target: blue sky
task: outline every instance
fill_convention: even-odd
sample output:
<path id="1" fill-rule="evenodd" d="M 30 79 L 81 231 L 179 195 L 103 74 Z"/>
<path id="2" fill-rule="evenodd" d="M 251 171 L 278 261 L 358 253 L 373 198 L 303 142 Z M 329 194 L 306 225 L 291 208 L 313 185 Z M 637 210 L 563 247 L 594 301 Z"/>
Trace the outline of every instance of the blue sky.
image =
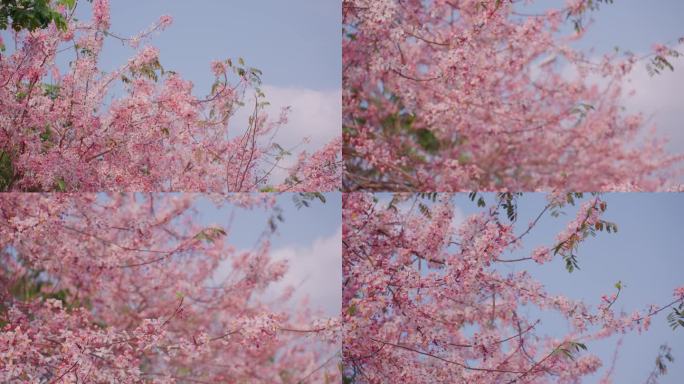
<path id="1" fill-rule="evenodd" d="M 684 29 L 682 28 L 681 17 L 684 13 L 684 2 L 677 0 L 646 1 L 640 0 L 619 0 L 612 4 L 604 5 L 593 15 L 594 23 L 589 29 L 586 43 L 604 49 L 611 49 L 616 46 L 636 51 L 648 50 L 654 42 L 673 42 L 684 35 Z"/>
<path id="2" fill-rule="evenodd" d="M 617 223 L 619 230 L 617 234 L 600 233 L 596 238 L 590 238 L 581 245 L 578 252 L 580 269 L 570 274 L 565 270 L 563 261 L 558 258 L 547 264 L 539 265 L 533 262 L 511 263 L 510 268 L 518 270 L 526 269 L 545 285 L 549 292 L 583 300 L 593 305 L 598 304 L 601 294 L 612 294 L 616 281 L 621 281 L 625 286 L 615 307 L 628 313 L 643 309 L 650 304 L 668 304 L 673 298 L 673 289 L 684 284 L 684 258 L 682 254 L 682 229 L 684 225 L 684 194 L 672 193 L 615 193 L 602 196 L 609 206 L 603 218 Z M 653 368 L 659 345 L 666 343 L 671 347 L 675 360 L 661 383 L 678 383 L 684 375 L 684 329 L 671 330 L 666 321 L 667 311 L 654 318 L 650 330 L 640 335 L 630 334 L 626 336 L 620 349 L 614 375 L 614 383 L 643 382 Z M 531 250 L 539 245 L 553 246 L 556 235 L 574 218 L 578 207 L 564 209 L 566 215 L 556 218 L 546 215 L 526 238 L 524 248 L 509 257 L 513 258 L 528 256 Z M 536 217 L 546 203 L 545 195 L 529 193 L 522 197 L 519 207 L 518 232 Z M 596 353 L 609 365 L 618 339 L 614 337 L 604 341 L 588 343 L 589 351 Z M 559 318 L 543 317 L 544 324 L 543 332 L 560 336 L 567 328 Z M 454 199 L 463 217 L 480 211 L 463 193 Z M 593 383 L 599 380 L 598 376 L 585 382 Z M 539 315 L 532 311 L 531 316 Z"/>
<path id="3" fill-rule="evenodd" d="M 684 2 L 677 0 L 644 1 L 640 0 L 617 0 L 612 4 L 600 4 L 599 9 L 587 14 L 594 21 L 588 25 L 586 37 L 577 45 L 583 48 L 596 48 L 601 52 L 610 51 L 616 46 L 637 52 L 648 50 L 653 43 L 672 41 L 684 36 L 684 30 L 681 26 L 681 16 L 684 12 Z M 521 8 L 534 11 L 542 10 L 551 7 L 563 7 L 566 0 L 542 0 Z"/>
<path id="4" fill-rule="evenodd" d="M 281 88 L 296 88 L 320 91 L 333 91 L 341 88 L 341 0 L 252 0 L 248 1 L 228 0 L 224 1 L 212 0 L 190 2 L 178 0 L 116 0 L 110 1 L 111 19 L 110 32 L 123 37 L 133 36 L 155 24 L 162 15 L 171 15 L 174 23 L 162 32 L 154 34 L 140 46 L 151 45 L 160 49 L 160 60 L 165 69 L 175 71 L 194 83 L 197 94 L 208 94 L 214 79 L 209 64 L 214 60 L 245 58 L 246 64 L 262 70 L 264 84 Z M 135 54 L 135 50 L 110 37 L 106 40 L 99 64 L 103 70 L 111 70 L 119 67 Z M 76 9 L 76 17 L 82 21 L 90 20 L 92 14 L 90 2 L 80 0 Z M 9 55 L 13 51 L 11 31 L 1 31 Z M 68 59 L 59 60 L 62 66 L 66 67 Z"/>
<path id="5" fill-rule="evenodd" d="M 281 208 L 284 222 L 278 223 L 276 235 L 272 240 L 272 244 L 275 248 L 293 245 L 306 245 L 318 238 L 333 235 L 341 224 L 341 193 L 324 193 L 326 200 L 325 204 L 316 199 L 311 202 L 309 207 L 296 208 L 293 198 L 297 193 L 285 193 L 275 195 L 277 206 Z M 231 215 L 233 215 L 230 240 L 232 244 L 239 248 L 247 248 L 252 246 L 263 230 L 268 228 L 267 222 L 273 211 L 256 208 L 251 210 L 243 209 L 237 209 L 230 205 L 217 210 L 214 204 L 205 199 L 201 199 L 198 205 L 201 223 L 210 224 L 218 224 L 229 225 Z"/>
<path id="6" fill-rule="evenodd" d="M 341 85 L 341 6 L 338 0 L 288 0 L 214 1 L 148 0 L 144 1 L 116 0 L 111 2 L 112 32 L 125 36 L 135 34 L 157 21 L 160 15 L 167 14 L 173 17 L 175 23 L 152 40 L 152 44 L 159 48 L 162 64 L 178 72 L 195 83 L 200 90 L 209 90 L 213 81 L 209 68 L 210 61 L 218 59 L 243 57 L 248 65 L 254 66 L 265 72 L 263 78 L 266 84 L 282 87 L 300 87 L 322 91 L 338 89 Z M 106 48 L 103 63 L 117 66 L 129 57 L 132 51 L 124 48 L 115 40 L 110 40 Z M 77 11 L 80 17 L 87 19 L 90 14 L 90 6 L 82 0 Z"/>

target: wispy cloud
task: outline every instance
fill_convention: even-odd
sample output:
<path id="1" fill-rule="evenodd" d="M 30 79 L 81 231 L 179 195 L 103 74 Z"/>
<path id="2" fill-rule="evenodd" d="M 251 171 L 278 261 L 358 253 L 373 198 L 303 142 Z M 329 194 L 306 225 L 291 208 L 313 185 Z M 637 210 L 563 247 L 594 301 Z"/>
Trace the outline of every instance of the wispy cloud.
<path id="1" fill-rule="evenodd" d="M 298 302 L 303 299 L 307 298 L 312 309 L 324 311 L 325 315 L 334 316 L 339 315 L 341 310 L 342 264 L 342 252 L 341 248 L 342 236 L 342 230 L 339 226 L 334 234 L 314 240 L 309 246 L 288 246 L 274 249 L 271 254 L 274 260 L 287 260 L 289 269 L 282 280 L 270 287 L 267 294 L 276 297 L 288 286 L 296 287 L 292 302 Z"/>
<path id="2" fill-rule="evenodd" d="M 341 135 L 341 90 L 320 91 L 311 89 L 290 87 L 286 88 L 266 85 L 262 87 L 269 105 L 266 110 L 272 118 L 277 118 L 282 108 L 290 107 L 288 123 L 280 129 L 273 140 L 285 149 L 295 147 L 299 150 L 303 149 L 310 153 L 314 152 L 322 147 L 331 140 Z M 234 117 L 234 124 L 238 127 L 245 127 L 251 112 L 248 108 L 240 108 Z M 297 160 L 296 156 L 290 156 L 282 161 L 281 166 L 289 167 L 295 164 Z M 274 172 L 273 179 L 280 182 L 288 174 L 283 169 L 278 172 Z"/>
<path id="3" fill-rule="evenodd" d="M 624 105 L 628 112 L 641 112 L 648 118 L 650 123 L 654 124 L 659 132 L 670 139 L 668 149 L 674 153 L 684 153 L 684 103 L 682 99 L 682 89 L 684 89 L 684 56 L 676 59 L 669 59 L 674 67 L 675 71 L 665 70 L 658 75 L 652 76 L 648 74 L 645 65 L 638 65 L 628 77 L 625 89 L 635 91 L 634 95 L 625 98 Z M 684 45 L 679 45 L 678 50 L 684 53 Z"/>

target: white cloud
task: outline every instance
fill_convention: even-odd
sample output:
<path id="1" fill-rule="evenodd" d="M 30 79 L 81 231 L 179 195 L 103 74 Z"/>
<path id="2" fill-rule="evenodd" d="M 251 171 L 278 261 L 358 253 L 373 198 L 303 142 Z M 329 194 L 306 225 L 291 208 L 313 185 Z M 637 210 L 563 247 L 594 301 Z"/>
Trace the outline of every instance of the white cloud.
<path id="1" fill-rule="evenodd" d="M 684 55 L 677 58 L 667 58 L 674 65 L 674 71 L 666 69 L 657 75 L 649 75 L 647 68 L 647 61 L 639 61 L 634 67 L 623 83 L 623 92 L 622 105 L 628 114 L 641 113 L 646 117 L 647 128 L 655 126 L 659 137 L 669 138 L 668 150 L 672 153 L 684 153 L 684 103 L 682 99 L 682 89 L 684 89 Z M 607 85 L 607 80 L 598 74 L 590 74 L 584 81 L 602 86 Z M 575 79 L 578 75 L 577 71 L 571 65 L 565 65 L 562 69 L 562 77 L 569 79 Z M 680 52 L 684 52 L 684 43 L 675 48 Z M 595 55 L 590 61 L 599 62 L 601 58 Z M 633 90 L 634 94 L 630 95 Z"/>
<path id="2" fill-rule="evenodd" d="M 270 105 L 267 108 L 267 113 L 274 118 L 278 117 L 282 107 L 291 107 L 287 125 L 280 128 L 273 141 L 287 149 L 300 145 L 295 153 L 302 149 L 312 153 L 321 148 L 332 139 L 341 136 L 341 121 L 342 117 L 341 104 L 341 90 L 321 91 L 303 88 L 267 86 L 261 87 Z M 242 127 L 246 126 L 250 113 L 249 108 L 242 108 L 236 112 L 234 119 L 235 126 Z M 285 167 L 292 166 L 297 160 L 295 156 L 290 156 L 280 164 Z M 281 170 L 273 175 L 273 180 L 280 181 L 287 175 L 285 171 Z M 308 143 L 301 144 L 306 137 Z"/>
<path id="3" fill-rule="evenodd" d="M 308 246 L 290 246 L 274 249 L 271 253 L 273 260 L 287 260 L 289 269 L 282 280 L 270 287 L 266 295 L 276 297 L 288 286 L 296 287 L 292 302 L 297 303 L 307 297 L 311 308 L 315 310 L 322 310 L 328 316 L 338 316 L 341 310 L 342 264 L 342 252 L 341 248 L 342 236 L 342 230 L 340 226 L 332 236 L 318 238 Z"/>
<path id="4" fill-rule="evenodd" d="M 452 222 L 453 228 L 456 229 L 458 228 L 465 222 L 466 216 L 460 207 L 456 205 L 457 206 L 454 206 Z"/>
<path id="5" fill-rule="evenodd" d="M 650 119 L 649 123 L 655 124 L 659 132 L 670 139 L 668 149 L 674 153 L 684 153 L 684 102 L 682 98 L 682 89 L 684 89 L 684 56 L 677 59 L 669 59 L 674 66 L 675 71 L 665 70 L 658 75 L 650 76 L 647 71 L 645 65 L 639 64 L 630 75 L 625 86 L 625 90 L 635 90 L 635 95 L 625 98 L 624 104 L 628 112 L 640 112 Z M 680 45 L 677 50 L 684 53 L 684 45 Z"/>
<path id="6" fill-rule="evenodd" d="M 312 150 L 318 149 L 334 138 L 341 136 L 341 120 L 342 116 L 341 105 L 341 90 L 327 91 L 321 91 L 299 88 L 284 88 L 265 86 L 264 91 L 268 100 L 271 104 L 270 110 L 274 115 L 283 107 L 288 106 L 292 108 L 288 124 L 282 128 L 276 137 L 276 142 L 286 147 L 298 144 L 303 137 L 308 137 L 310 141 L 306 148 Z"/>

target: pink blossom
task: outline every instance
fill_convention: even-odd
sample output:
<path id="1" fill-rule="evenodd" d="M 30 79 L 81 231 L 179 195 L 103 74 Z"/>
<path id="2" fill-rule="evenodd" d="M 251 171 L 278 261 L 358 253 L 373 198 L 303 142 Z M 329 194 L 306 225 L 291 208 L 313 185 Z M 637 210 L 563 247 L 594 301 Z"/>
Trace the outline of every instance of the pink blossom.
<path id="1" fill-rule="evenodd" d="M 674 295 L 677 299 L 678 298 L 684 299 L 684 286 L 679 286 L 681 287 L 677 287 L 674 291 Z"/>
<path id="2" fill-rule="evenodd" d="M 466 218 L 457 227 L 450 223 L 456 212 L 453 194 L 439 194 L 433 201 L 410 194 L 399 193 L 388 197 L 393 203 L 381 202 L 371 193 L 349 193 L 343 195 L 343 289 L 342 332 L 344 351 L 344 374 L 349 377 L 356 372 L 364 372 L 364 383 L 400 382 L 423 383 L 441 382 L 489 384 L 520 381 L 540 383 L 576 383 L 596 373 L 605 362 L 591 353 L 594 341 L 627 332 L 642 332 L 649 327 L 651 319 L 663 307 L 651 306 L 627 315 L 611 306 L 618 294 L 604 295 L 601 304 L 595 309 L 583 301 L 548 293 L 542 284 L 525 271 L 511 272 L 510 263 L 529 263 L 528 258 L 512 259 L 505 256 L 518 247 L 516 235 L 538 230 L 539 221 L 533 225 L 505 224 L 509 221 L 498 202 Z M 590 196 L 583 204 L 577 216 L 596 222 L 597 217 L 591 209 L 605 210 L 602 200 Z M 543 319 L 552 316 L 568 325 L 566 334 L 547 333 Z M 552 258 L 550 249 L 539 245 L 532 253 L 534 261 L 542 263 Z M 565 206 L 569 197 L 566 193 L 562 199 L 558 195 L 549 198 L 550 204 Z M 577 219 L 570 219 L 568 235 L 576 235 Z M 576 243 L 588 241 L 592 236 L 577 236 Z M 422 203 L 425 209 L 415 209 Z M 588 346 L 587 352 L 580 345 Z M 524 235 L 518 241 L 528 239 Z"/>
<path id="3" fill-rule="evenodd" d="M 173 21 L 173 20 L 172 16 L 168 15 L 161 15 L 158 22 L 161 28 L 165 28 L 171 25 Z"/>
<path id="4" fill-rule="evenodd" d="M 537 248 L 532 252 L 532 259 L 536 262 L 540 264 L 542 264 L 551 260 L 552 259 L 552 255 L 550 251 L 547 247 L 542 246 Z"/>
<path id="5" fill-rule="evenodd" d="M 93 3 L 93 13 L 94 23 L 100 28 L 104 29 L 108 29 L 110 24 L 110 11 L 109 0 L 95 0 Z"/>
<path id="6" fill-rule="evenodd" d="M 342 174 L 341 153 L 342 141 L 339 137 L 332 140 L 326 146 L 309 157 L 304 153 L 301 154 L 298 162 L 290 171 L 289 178 L 282 184 L 276 188 L 281 191 L 328 191 L 341 189 L 341 178 Z"/>
<path id="7" fill-rule="evenodd" d="M 151 47 L 144 47 L 137 55 L 136 57 L 132 59 L 131 65 L 134 67 L 140 67 L 158 60 L 159 56 L 159 52 L 157 48 Z"/>
<path id="8" fill-rule="evenodd" d="M 225 73 L 226 69 L 224 63 L 219 61 L 213 61 L 211 65 L 212 71 L 216 76 L 219 76 Z"/>
<path id="9" fill-rule="evenodd" d="M 584 38 L 584 32 L 575 33 L 572 22 L 584 18 L 593 5 L 587 0 L 569 0 L 557 10 L 545 5 L 545 12 L 524 16 L 520 14 L 522 3 L 547 4 L 542 1 L 461 2 L 437 1 L 404 3 L 396 0 L 344 0 L 343 5 L 343 114 L 346 185 L 353 190 L 467 191 L 476 190 L 585 190 L 598 191 L 624 189 L 651 191 L 668 189 L 676 185 L 683 168 L 684 154 L 667 152 L 664 137 L 651 130 L 641 118 L 621 111 L 626 93 L 622 87 L 639 57 L 607 54 L 594 64 L 590 52 L 569 46 L 568 41 Z M 668 48 L 659 44 L 654 50 L 663 56 Z"/>
<path id="10" fill-rule="evenodd" d="M 99 66 L 105 39 L 116 38 L 101 31 L 109 28 L 109 1 L 97 0 L 93 3 L 93 19 L 89 21 L 70 20 L 66 31 L 55 33 L 54 29 L 37 30 L 29 34 L 21 33 L 12 36 L 17 47 L 10 55 L 0 55 L 0 100 L 0 152 L 11 157 L 12 177 L 6 183 L 11 190 L 24 191 L 191 191 L 212 192 L 280 190 L 281 186 L 270 170 L 283 166 L 289 156 L 299 161 L 290 172 L 294 177 L 286 188 L 310 191 L 338 190 L 341 182 L 341 143 L 333 140 L 310 156 L 299 151 L 291 154 L 274 152 L 273 133 L 287 123 L 287 112 L 269 118 L 263 104 L 245 103 L 245 97 L 253 92 L 257 84 L 248 76 L 220 76 L 219 82 L 209 95 L 200 96 L 193 94 L 193 85 L 179 74 L 164 68 L 158 49 L 148 44 L 120 68 L 104 73 Z M 171 22 L 171 17 L 162 16 L 158 23 L 130 38 L 120 37 L 134 47 Z M 258 116 L 252 124 L 237 125 L 234 120 L 236 110 L 246 104 L 248 116 Z M 56 62 L 70 62 L 68 70 L 60 72 Z M 50 92 L 38 91 L 32 84 L 46 84 Z M 78 55 L 71 58 L 74 50 L 64 48 L 78 46 Z M 211 69 L 223 75 L 217 63 Z"/>
<path id="11" fill-rule="evenodd" d="M 665 56 L 667 55 L 669 51 L 668 47 L 662 44 L 654 44 L 652 47 L 653 52 L 657 55 L 661 56 Z"/>
<path id="12" fill-rule="evenodd" d="M 287 262 L 274 260 L 269 241 L 272 233 L 264 221 L 264 234 L 254 247 L 237 252 L 229 229 L 203 223 L 196 210 L 198 204 L 213 204 L 215 208 L 252 209 L 275 213 L 272 194 L 209 195 L 185 194 L 49 194 L 7 193 L 0 195 L 0 210 L 8 225 L 0 225 L 0 242 L 14 251 L 0 253 L 0 301 L 3 325 L 0 342 L 0 383 L 62 376 L 65 382 L 87 381 L 127 383 L 153 381 L 173 383 L 199 377 L 210 382 L 239 382 L 245 379 L 252 380 L 255 368 L 259 371 L 259 383 L 280 382 L 286 372 L 299 377 L 310 373 L 312 382 L 341 381 L 334 356 L 339 349 L 339 320 L 319 317 L 306 304 L 274 300 L 262 294 L 287 272 Z M 36 292 L 29 297 L 18 293 L 21 286 Z"/>

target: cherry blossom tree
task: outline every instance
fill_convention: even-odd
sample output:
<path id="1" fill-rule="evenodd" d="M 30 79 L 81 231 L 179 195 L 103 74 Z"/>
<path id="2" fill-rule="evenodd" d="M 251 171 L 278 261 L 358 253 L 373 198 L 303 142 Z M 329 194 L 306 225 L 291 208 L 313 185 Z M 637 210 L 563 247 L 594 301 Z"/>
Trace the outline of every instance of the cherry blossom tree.
<path id="1" fill-rule="evenodd" d="M 672 69 L 671 58 L 679 56 L 677 42 L 667 45 L 656 44 L 651 53 L 642 56 L 617 50 L 600 56 L 574 48 L 573 44 L 584 37 L 587 14 L 606 0 L 567 0 L 563 9 L 550 9 L 538 14 L 526 11 L 533 1 L 503 0 L 343 0 L 343 128 L 346 190 L 436 191 L 507 190 L 653 190 L 670 188 L 682 170 L 681 155 L 669 155 L 664 148 L 665 140 L 654 133 L 641 115 L 626 113 L 620 105 L 630 93 L 625 81 L 636 65 L 646 65 L 653 74 Z"/>
<path id="2" fill-rule="evenodd" d="M 287 261 L 273 261 L 270 256 L 271 229 L 268 225 L 253 248 L 239 250 L 230 244 L 230 228 L 200 225 L 196 204 L 201 195 L 177 194 L 44 194 L 8 193 L 0 196 L 0 347 L 0 382 L 68 383 L 87 382 L 110 383 L 239 382 L 262 383 L 339 382 L 340 374 L 335 362 L 339 357 L 339 327 L 335 318 L 325 318 L 303 305 L 288 304 L 293 289 L 282 290 L 277 298 L 264 295 L 266 289 L 287 272 Z M 279 213 L 272 194 L 236 194 L 225 196 L 208 196 L 217 208 L 226 205 L 241 209 L 260 209 L 271 211 L 277 223 Z"/>
<path id="3" fill-rule="evenodd" d="M 29 191 L 198 191 L 217 192 L 271 190 L 304 190 L 327 191 L 339 189 L 341 177 L 341 140 L 335 140 L 313 155 L 301 154 L 299 164 L 289 171 L 290 176 L 286 181 L 272 180 L 273 171 L 290 152 L 273 141 L 275 133 L 286 126 L 288 110 L 284 109 L 280 115 L 271 118 L 264 112 L 268 102 L 260 88 L 262 72 L 246 65 L 243 59 L 215 61 L 210 65 L 215 81 L 209 95 L 202 98 L 193 95 L 193 84 L 160 63 L 158 50 L 149 44 L 151 36 L 172 24 L 171 16 L 163 16 L 148 29 L 133 37 L 121 37 L 111 29 L 108 0 L 93 0 L 91 21 L 78 21 L 74 16 L 76 1 L 61 1 L 55 5 L 62 16 L 60 26 L 52 23 L 45 29 L 25 30 L 11 34 L 12 41 L 0 41 L 0 45 L 16 47 L 10 54 L 0 54 L 0 190 Z M 137 54 L 112 72 L 103 72 L 98 65 L 105 39 L 112 39 L 137 50 Z M 238 108 L 249 108 L 251 116 L 245 126 L 239 126 L 232 118 Z M 66 70 L 56 63 L 70 61 Z"/>
<path id="4" fill-rule="evenodd" d="M 561 257 L 570 273 L 580 265 L 579 249 L 585 240 L 601 232 L 616 232 L 617 225 L 602 218 L 608 206 L 600 195 L 550 194 L 546 206 L 528 227 L 517 226 L 517 194 L 499 193 L 495 203 L 488 206 L 479 194 L 470 194 L 483 211 L 465 218 L 460 225 L 455 225 L 452 195 L 427 194 L 422 197 L 397 193 L 388 204 L 370 194 L 349 193 L 343 199 L 343 374 L 346 383 L 383 383 L 390 382 L 425 383 L 578 383 L 601 367 L 604 362 L 590 353 L 592 342 L 621 333 L 646 331 L 655 315 L 664 311 L 671 311 L 668 321 L 683 324 L 684 286 L 674 288 L 674 297 L 663 299 L 662 305 L 651 305 L 628 314 L 613 309 L 623 288 L 622 283 L 615 284 L 614 291 L 600 296 L 600 304 L 594 307 L 582 301 L 550 293 L 523 268 L 512 271 L 501 267 L 512 263 L 545 263 Z M 544 215 L 554 215 L 582 200 L 577 214 L 557 236 L 554 244 L 539 246 L 526 257 L 512 259 L 508 252 L 519 248 Z M 542 314 L 550 314 L 567 322 L 567 334 L 550 334 L 542 330 Z M 610 382 L 609 369 L 603 383 Z"/>

